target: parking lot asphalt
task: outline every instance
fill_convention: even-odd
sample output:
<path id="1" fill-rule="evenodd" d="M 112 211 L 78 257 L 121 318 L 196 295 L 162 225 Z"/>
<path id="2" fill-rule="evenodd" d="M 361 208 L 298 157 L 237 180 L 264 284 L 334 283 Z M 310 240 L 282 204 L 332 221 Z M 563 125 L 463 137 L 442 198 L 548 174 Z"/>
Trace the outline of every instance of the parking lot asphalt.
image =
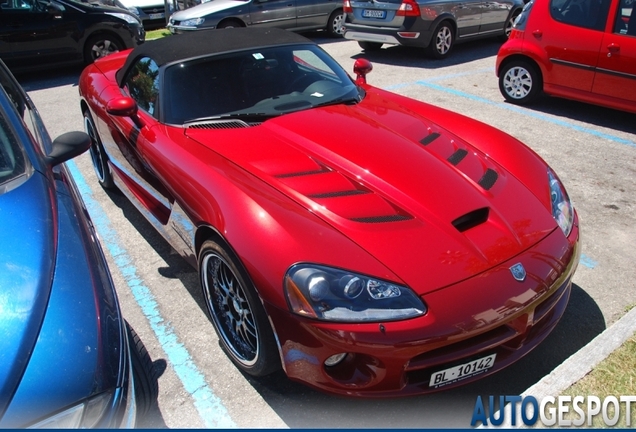
<path id="1" fill-rule="evenodd" d="M 242 375 L 222 352 L 205 310 L 196 273 L 174 252 L 121 194 L 103 192 L 95 178 L 88 154 L 69 163 L 106 250 L 124 314 L 142 338 L 160 372 L 158 404 L 149 417 L 141 421 L 141 426 L 160 428 L 222 427 L 367 428 L 407 428 L 469 427 L 476 396 L 520 394 L 540 380 L 619 319 L 629 306 L 636 304 L 636 249 L 632 246 L 636 238 L 636 116 L 581 103 L 547 97 L 529 107 L 519 107 L 503 102 L 494 72 L 495 56 L 500 43 L 491 39 L 456 46 L 452 55 L 444 61 L 429 60 L 418 50 L 392 46 L 373 53 L 362 53 L 356 42 L 325 38 L 319 33 L 309 35 L 351 73 L 355 59 L 362 56 L 372 61 L 375 70 L 367 77 L 370 84 L 461 113 L 501 129 L 526 143 L 553 167 L 565 185 L 579 213 L 582 230 L 583 255 L 575 277 L 569 306 L 555 331 L 533 352 L 506 370 L 461 388 L 413 398 L 371 400 L 349 399 L 325 395 L 288 380 L 282 373 L 258 380 Z M 83 129 L 77 85 L 80 70 L 60 70 L 44 74 L 17 76 L 39 109 L 52 137 L 68 131 Z"/>

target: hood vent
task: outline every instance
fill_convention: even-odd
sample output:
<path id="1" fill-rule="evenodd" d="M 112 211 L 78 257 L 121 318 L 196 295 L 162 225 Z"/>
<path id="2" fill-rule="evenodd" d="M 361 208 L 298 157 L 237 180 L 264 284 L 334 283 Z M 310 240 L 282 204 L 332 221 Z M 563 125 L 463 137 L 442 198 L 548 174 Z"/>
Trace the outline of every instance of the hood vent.
<path id="1" fill-rule="evenodd" d="M 499 176 L 494 163 L 488 159 L 488 156 L 474 150 L 466 143 L 462 139 L 440 132 L 433 132 L 429 126 L 427 134 L 419 140 L 420 144 L 425 147 L 427 151 L 456 168 L 461 173 L 484 189 L 489 190 L 494 187 L 498 180 Z"/>
<path id="2" fill-rule="evenodd" d="M 225 129 L 248 128 L 254 126 L 260 125 L 262 122 L 251 123 L 247 123 L 241 120 L 215 120 L 213 121 L 206 121 L 198 123 L 194 123 L 187 125 L 188 128 L 199 129 Z"/>
<path id="3" fill-rule="evenodd" d="M 459 164 L 466 156 L 469 153 L 464 149 L 459 149 L 454 153 L 447 159 L 449 163 L 450 163 L 455 166 Z"/>
<path id="4" fill-rule="evenodd" d="M 420 143 L 425 146 L 431 143 L 435 140 L 440 136 L 440 134 L 436 132 L 432 132 L 434 133 L 431 133 L 424 138 L 420 140 Z"/>
<path id="5" fill-rule="evenodd" d="M 412 219 L 412 217 L 404 215 L 396 214 L 395 215 L 377 216 L 371 217 L 351 218 L 352 221 L 363 223 L 379 223 L 394 222 L 408 220 Z"/>
<path id="6" fill-rule="evenodd" d="M 454 220 L 451 224 L 460 232 L 464 232 L 481 224 L 487 222 L 489 215 L 489 208 L 482 208 L 468 213 Z"/>
<path id="7" fill-rule="evenodd" d="M 488 190 L 492 188 L 496 182 L 498 178 L 498 176 L 497 172 L 492 169 L 489 168 L 478 182 L 478 184 L 484 188 L 486 190 Z"/>

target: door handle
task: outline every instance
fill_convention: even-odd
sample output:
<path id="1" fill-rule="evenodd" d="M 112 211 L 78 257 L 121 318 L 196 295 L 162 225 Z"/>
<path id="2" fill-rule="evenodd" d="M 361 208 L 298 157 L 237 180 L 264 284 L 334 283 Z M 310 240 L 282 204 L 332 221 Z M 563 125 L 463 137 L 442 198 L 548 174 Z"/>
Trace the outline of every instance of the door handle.
<path id="1" fill-rule="evenodd" d="M 615 43 L 612 43 L 607 46 L 608 52 L 609 50 L 608 56 L 611 56 L 611 54 L 615 54 L 619 53 L 620 49 L 620 47 L 619 45 Z"/>
<path id="2" fill-rule="evenodd" d="M 531 33 L 537 38 L 541 38 L 543 33 L 541 30 L 535 30 Z"/>

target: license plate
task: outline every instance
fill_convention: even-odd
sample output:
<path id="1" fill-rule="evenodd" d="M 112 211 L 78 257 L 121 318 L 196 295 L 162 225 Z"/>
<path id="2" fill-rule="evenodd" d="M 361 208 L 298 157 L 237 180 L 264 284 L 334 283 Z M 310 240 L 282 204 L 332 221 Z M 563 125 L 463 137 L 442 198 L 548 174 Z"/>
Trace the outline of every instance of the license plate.
<path id="1" fill-rule="evenodd" d="M 368 18 L 375 18 L 382 19 L 386 17 L 386 11 L 380 10 L 363 10 L 362 16 Z"/>
<path id="2" fill-rule="evenodd" d="M 477 375 L 486 371 L 494 365 L 496 354 L 492 354 L 466 363 L 433 373 L 430 378 L 429 387 L 436 388 L 456 382 Z"/>
<path id="3" fill-rule="evenodd" d="M 152 14 L 149 14 L 149 19 L 161 19 L 165 17 L 164 13 L 156 13 Z"/>

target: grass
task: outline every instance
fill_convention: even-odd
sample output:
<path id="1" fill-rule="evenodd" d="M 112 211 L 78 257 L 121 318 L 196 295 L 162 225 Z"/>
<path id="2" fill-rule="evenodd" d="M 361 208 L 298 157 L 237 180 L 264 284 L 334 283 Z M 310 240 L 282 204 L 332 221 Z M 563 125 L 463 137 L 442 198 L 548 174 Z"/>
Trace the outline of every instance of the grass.
<path id="1" fill-rule="evenodd" d="M 590 395 L 598 396 L 602 402 L 607 396 L 636 395 L 636 334 L 631 337 L 619 348 L 604 360 L 591 372 L 582 379 L 563 392 L 563 395 L 574 396 L 579 395 L 583 396 Z M 636 403 L 631 403 L 631 426 L 626 425 L 625 408 L 625 403 L 620 403 L 621 413 L 619 420 L 615 427 L 633 427 L 636 423 Z M 599 414 L 593 417 L 592 427 L 597 428 L 606 427 L 602 415 Z M 572 413 L 571 418 L 579 418 L 577 414 Z M 609 417 L 613 417 L 613 411 L 609 409 Z M 585 411 L 587 416 L 586 404 L 581 404 Z"/>
<path id="2" fill-rule="evenodd" d="M 165 28 L 159 28 L 161 29 L 150 30 L 146 31 L 146 35 L 145 39 L 148 40 L 156 39 L 161 38 L 167 36 L 171 34 L 170 31 Z"/>

